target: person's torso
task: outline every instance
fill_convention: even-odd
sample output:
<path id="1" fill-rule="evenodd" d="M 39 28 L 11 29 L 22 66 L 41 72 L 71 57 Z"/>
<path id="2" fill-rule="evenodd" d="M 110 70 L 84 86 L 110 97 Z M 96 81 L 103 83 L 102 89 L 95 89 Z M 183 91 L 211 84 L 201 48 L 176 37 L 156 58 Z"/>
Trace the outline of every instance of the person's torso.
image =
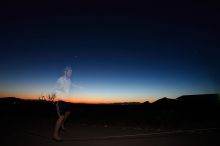
<path id="1" fill-rule="evenodd" d="M 69 93 L 71 88 L 71 80 L 63 76 L 61 77 L 57 80 L 56 91 L 56 96 L 58 100 L 64 100 L 68 98 L 69 97 Z"/>

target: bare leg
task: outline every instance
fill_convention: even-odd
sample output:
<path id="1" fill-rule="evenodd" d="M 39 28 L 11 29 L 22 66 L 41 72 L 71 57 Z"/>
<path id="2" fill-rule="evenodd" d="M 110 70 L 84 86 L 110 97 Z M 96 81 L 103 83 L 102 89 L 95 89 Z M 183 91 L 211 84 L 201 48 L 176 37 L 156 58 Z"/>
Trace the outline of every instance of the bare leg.
<path id="1" fill-rule="evenodd" d="M 66 113 L 65 111 L 64 119 L 61 126 L 62 129 L 65 130 L 65 126 L 64 125 L 66 120 L 69 116 L 71 113 L 72 112 L 67 111 Z"/>
<path id="2" fill-rule="evenodd" d="M 53 136 L 54 139 L 58 141 L 61 141 L 62 140 L 60 136 L 59 135 L 59 130 L 61 126 L 62 122 L 63 124 L 64 119 L 64 115 L 60 115 L 62 116 L 59 116 L 58 120 L 56 122 L 54 131 Z"/>

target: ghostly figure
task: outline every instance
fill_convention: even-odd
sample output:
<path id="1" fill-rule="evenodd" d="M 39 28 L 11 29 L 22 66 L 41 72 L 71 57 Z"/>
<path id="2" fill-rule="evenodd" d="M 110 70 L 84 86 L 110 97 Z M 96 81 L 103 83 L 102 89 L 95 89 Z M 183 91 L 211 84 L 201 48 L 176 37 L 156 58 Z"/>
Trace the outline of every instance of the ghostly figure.
<path id="1" fill-rule="evenodd" d="M 71 67 L 66 67 L 64 71 L 64 75 L 59 78 L 56 83 L 55 91 L 57 99 L 57 101 L 61 100 L 64 101 L 68 100 L 69 96 L 69 94 L 72 84 L 70 77 L 72 76 L 72 71 Z"/>
<path id="2" fill-rule="evenodd" d="M 69 93 L 71 88 L 72 83 L 71 82 L 72 71 L 71 67 L 67 66 L 64 71 L 64 75 L 59 78 L 56 83 L 55 91 L 56 97 L 56 104 L 57 112 L 59 117 L 56 122 L 53 135 L 53 139 L 56 141 L 62 141 L 62 139 L 59 135 L 59 131 L 60 129 L 65 130 L 64 123 L 67 118 L 70 114 L 71 108 L 70 110 L 70 105 L 65 101 L 67 101 L 69 97 Z"/>

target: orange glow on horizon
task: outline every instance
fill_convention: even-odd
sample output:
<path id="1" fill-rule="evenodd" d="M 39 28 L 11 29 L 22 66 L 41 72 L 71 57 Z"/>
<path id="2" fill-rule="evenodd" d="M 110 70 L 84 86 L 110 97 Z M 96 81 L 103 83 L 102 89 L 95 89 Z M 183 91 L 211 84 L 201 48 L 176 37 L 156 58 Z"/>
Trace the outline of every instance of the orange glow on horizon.
<path id="1" fill-rule="evenodd" d="M 32 94 L 18 93 L 9 92 L 11 93 L 3 92 L 1 92 L 0 95 L 0 97 L 14 97 L 24 99 L 37 99 L 39 98 L 34 95 Z"/>
<path id="2" fill-rule="evenodd" d="M 113 97 L 115 98 L 103 97 L 85 97 L 79 96 L 81 97 L 70 97 L 68 101 L 67 99 L 67 102 L 77 103 L 92 104 L 104 104 L 115 103 L 132 102 L 138 102 L 142 103 L 146 101 L 153 102 L 158 99 L 153 97 L 147 98 L 149 97 L 143 98 L 119 98 Z M 3 97 L 15 97 L 23 99 L 33 99 L 38 100 L 39 96 L 39 95 L 28 94 L 22 93 L 11 93 L 1 92 L 0 94 L 0 98 Z"/>

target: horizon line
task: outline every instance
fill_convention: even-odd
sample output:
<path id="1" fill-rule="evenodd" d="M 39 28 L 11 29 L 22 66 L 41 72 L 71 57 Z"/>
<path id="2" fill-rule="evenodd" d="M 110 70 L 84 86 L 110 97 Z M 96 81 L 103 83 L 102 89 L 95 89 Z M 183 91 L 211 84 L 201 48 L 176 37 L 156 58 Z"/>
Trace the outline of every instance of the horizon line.
<path id="1" fill-rule="evenodd" d="M 184 95 L 184 94 L 175 98 L 169 98 L 165 96 L 160 98 L 155 98 L 155 100 L 153 101 L 148 100 L 144 101 L 140 102 L 142 101 L 124 101 L 116 102 L 118 101 L 114 102 L 107 102 L 109 101 L 103 102 L 87 101 L 77 101 L 79 102 L 72 100 L 66 100 L 66 102 L 68 102 L 76 104 L 118 104 L 135 103 L 139 104 L 137 103 L 141 104 L 147 102 L 152 103 L 158 100 L 165 98 L 172 99 L 176 99 L 183 96 L 189 96 L 204 95 L 211 95 L 215 94 L 220 96 L 220 93 L 209 93 L 205 94 L 192 94 L 186 95 L 188 94 Z M 15 98 L 23 100 L 28 100 L 43 101 L 49 101 L 47 100 L 41 100 L 37 98 L 25 98 L 13 96 L 6 96 L 4 97 L 0 97 L 1 98 Z M 53 101 L 53 102 L 57 102 L 55 101 L 57 100 Z"/>

